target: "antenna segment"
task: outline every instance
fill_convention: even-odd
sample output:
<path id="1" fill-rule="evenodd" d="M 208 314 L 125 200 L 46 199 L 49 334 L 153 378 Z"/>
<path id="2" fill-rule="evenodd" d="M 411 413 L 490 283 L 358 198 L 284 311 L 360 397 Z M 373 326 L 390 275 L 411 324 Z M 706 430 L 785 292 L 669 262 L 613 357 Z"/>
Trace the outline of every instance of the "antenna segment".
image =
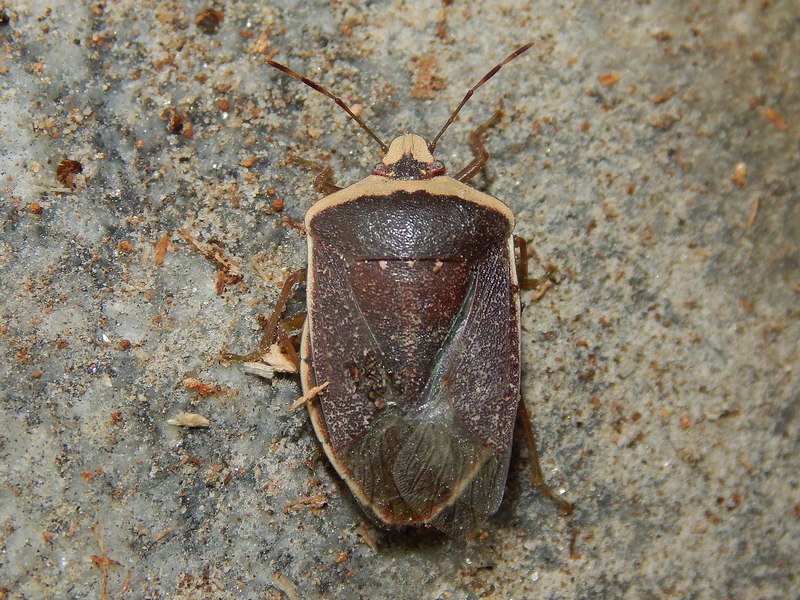
<path id="1" fill-rule="evenodd" d="M 384 153 L 388 151 L 388 147 L 359 117 L 347 106 L 343 100 L 315 82 L 297 73 L 283 64 L 267 59 L 265 62 L 271 66 L 302 82 L 313 89 L 334 100 L 351 118 L 355 120 L 368 135 L 379 144 Z"/>
<path id="2" fill-rule="evenodd" d="M 454 121 L 461 109 L 472 96 L 475 91 L 491 79 L 502 67 L 522 54 L 532 47 L 535 43 L 529 42 L 516 50 L 509 55 L 500 63 L 495 66 L 477 83 L 467 92 L 458 106 L 453 112 L 446 123 L 429 144 L 428 148 L 432 155 L 436 145 L 443 134 Z"/>

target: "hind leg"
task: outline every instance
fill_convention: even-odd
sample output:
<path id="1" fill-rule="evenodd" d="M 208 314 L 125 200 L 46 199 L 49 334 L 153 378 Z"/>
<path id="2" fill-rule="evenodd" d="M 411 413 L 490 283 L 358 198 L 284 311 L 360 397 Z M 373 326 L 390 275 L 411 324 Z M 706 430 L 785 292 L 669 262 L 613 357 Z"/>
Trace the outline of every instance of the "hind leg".
<path id="1" fill-rule="evenodd" d="M 533 487 L 535 488 L 553 503 L 563 515 L 569 515 L 573 509 L 573 505 L 557 494 L 553 490 L 545 481 L 542 469 L 540 464 L 536 442 L 529 413 L 524 401 L 521 397 L 518 412 L 518 418 L 523 431 L 529 455 L 529 459 L 531 467 L 531 479 Z"/>

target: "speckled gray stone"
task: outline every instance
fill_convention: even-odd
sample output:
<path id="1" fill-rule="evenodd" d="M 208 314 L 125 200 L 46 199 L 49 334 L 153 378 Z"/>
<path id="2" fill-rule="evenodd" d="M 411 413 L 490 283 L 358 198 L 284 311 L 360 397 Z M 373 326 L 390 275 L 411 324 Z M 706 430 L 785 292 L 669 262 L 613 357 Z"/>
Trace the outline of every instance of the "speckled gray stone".
<path id="1" fill-rule="evenodd" d="M 87 3 L 7 2 L 0 19 L 0 376 L 0 598 L 102 598 L 105 572 L 108 598 L 786 598 L 796 594 L 800 564 L 800 344 L 800 302 L 798 170 L 800 166 L 800 38 L 796 1 L 687 3 L 613 2 L 225 2 L 218 28 L 197 26 L 197 15 L 211 4 L 125 0 Z M 536 248 L 531 274 L 553 282 L 543 295 L 526 292 L 523 320 L 524 384 L 548 481 L 578 506 L 568 519 L 529 487 L 524 448 L 518 444 L 502 510 L 468 541 L 410 532 L 388 534 L 369 528 L 343 485 L 323 460 L 304 411 L 287 412 L 300 387 L 290 376 L 267 383 L 219 360 L 221 350 L 248 351 L 258 342 L 257 313 L 268 313 L 285 274 L 304 265 L 304 238 L 284 220 L 299 221 L 316 197 L 309 185 L 317 170 L 293 156 L 332 164 L 340 185 L 358 181 L 377 159 L 377 148 L 332 102 L 262 64 L 268 52 L 341 94 L 385 140 L 407 129 L 430 138 L 473 82 L 515 47 L 531 39 L 537 45 L 478 92 L 437 148 L 453 172 L 469 160 L 468 131 L 501 106 L 506 116 L 489 135 L 490 163 L 473 184 L 508 202 L 518 216 L 517 231 Z M 217 267 L 187 243 L 181 228 L 205 247 L 215 242 L 244 275 L 217 294 Z M 167 422 L 184 411 L 209 418 L 209 428 L 181 429 Z M 83 171 L 70 177 L 56 166 L 64 159 L 79 161 Z"/>

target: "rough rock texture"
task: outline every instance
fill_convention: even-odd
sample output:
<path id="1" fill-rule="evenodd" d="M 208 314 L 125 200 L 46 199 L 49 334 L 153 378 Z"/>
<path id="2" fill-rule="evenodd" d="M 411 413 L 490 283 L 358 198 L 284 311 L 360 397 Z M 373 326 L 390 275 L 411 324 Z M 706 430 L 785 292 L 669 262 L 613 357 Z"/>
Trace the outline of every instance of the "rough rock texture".
<path id="1" fill-rule="evenodd" d="M 0 598 L 256 598 L 786 598 L 797 591 L 800 568 L 799 253 L 800 43 L 796 2 L 390 2 L 225 2 L 223 8 L 189 2 L 12 2 L 0 12 L 0 576 Z M 304 411 L 286 411 L 300 390 L 291 376 L 265 382 L 219 360 L 221 349 L 244 352 L 258 343 L 257 313 L 268 313 L 286 273 L 304 266 L 305 241 L 293 226 L 316 197 L 308 185 L 319 170 L 303 160 L 330 162 L 341 185 L 358 181 L 377 159 L 377 148 L 333 103 L 262 63 L 270 53 L 341 94 L 385 140 L 407 129 L 430 138 L 472 83 L 516 46 L 530 39 L 537 44 L 479 91 L 437 148 L 453 172 L 468 161 L 467 132 L 501 106 L 505 117 L 489 134 L 490 164 L 473 184 L 508 202 L 536 253 L 531 274 L 549 282 L 525 297 L 523 346 L 526 396 L 532 409 L 547 479 L 578 506 L 566 520 L 528 486 L 524 447 L 517 448 L 502 510 L 469 540 L 454 541 L 423 533 L 388 534 L 366 527 L 346 488 L 324 463 Z M 180 428 L 167 423 L 185 411 L 208 418 L 208 428 Z M 236 266 L 212 261 L 186 241 L 189 236 Z"/>

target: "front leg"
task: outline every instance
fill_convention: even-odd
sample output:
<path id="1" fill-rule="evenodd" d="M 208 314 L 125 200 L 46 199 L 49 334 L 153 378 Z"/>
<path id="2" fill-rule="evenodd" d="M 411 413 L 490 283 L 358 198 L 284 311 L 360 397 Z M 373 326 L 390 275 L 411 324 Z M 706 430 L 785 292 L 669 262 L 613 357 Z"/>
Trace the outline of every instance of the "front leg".
<path id="1" fill-rule="evenodd" d="M 460 182 L 467 182 L 479 172 L 485 165 L 489 156 L 484 144 L 484 137 L 488 129 L 497 124 L 503 116 L 503 112 L 498 110 L 486 121 L 469 134 L 468 139 L 471 150 L 473 154 L 473 160 L 453 177 Z"/>
<path id="2" fill-rule="evenodd" d="M 302 157 L 293 157 L 290 162 L 296 162 L 311 169 L 319 172 L 311 184 L 314 190 L 323 196 L 329 195 L 342 189 L 342 188 L 334 183 L 334 179 L 333 168 L 329 165 Z"/>

